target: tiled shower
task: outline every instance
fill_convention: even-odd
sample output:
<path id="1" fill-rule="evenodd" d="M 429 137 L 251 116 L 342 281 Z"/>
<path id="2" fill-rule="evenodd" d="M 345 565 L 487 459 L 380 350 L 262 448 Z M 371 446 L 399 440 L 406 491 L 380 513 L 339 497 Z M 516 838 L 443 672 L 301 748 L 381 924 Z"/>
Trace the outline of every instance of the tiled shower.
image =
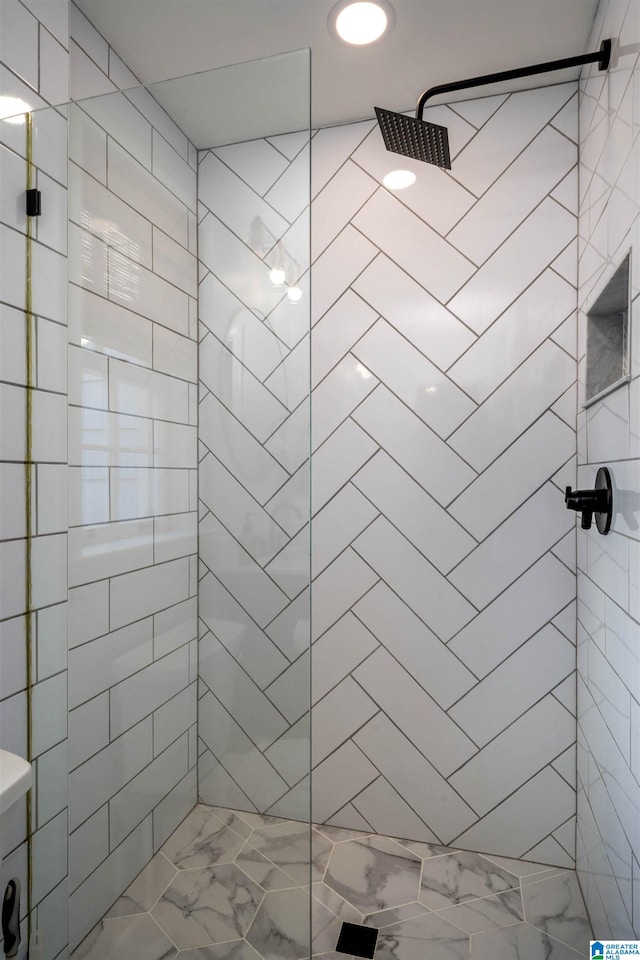
<path id="1" fill-rule="evenodd" d="M 616 37 L 620 49 L 607 78 L 594 71 L 571 83 L 431 108 L 431 119 L 449 127 L 454 163 L 450 177 L 422 164 L 415 187 L 396 194 L 380 186 L 389 163 L 373 120 L 198 150 L 162 107 L 162 91 L 145 90 L 73 3 L 69 25 L 27 0 L 3 3 L 0 38 L 19 34 L 26 58 L 2 43 L 2 91 L 42 107 L 69 99 L 61 78 L 71 76 L 71 106 L 34 115 L 34 161 L 46 208 L 34 234 L 34 329 L 33 686 L 32 929 L 42 929 L 46 959 L 66 958 L 156 854 L 198 801 L 253 816 L 273 816 L 337 828 L 576 870 L 596 936 L 639 936 L 638 573 L 634 494 L 638 486 L 637 342 L 640 152 L 639 8 L 635 0 L 601 3 L 588 49 Z M 5 199 L 2 214 L 1 372 L 2 528 L 0 746 L 27 753 L 22 567 L 25 547 L 23 475 L 24 361 L 24 217 Z M 632 363 L 630 383 L 583 412 L 586 312 L 627 250 L 632 249 Z M 566 485 L 589 486 L 600 463 L 612 466 L 619 506 L 610 536 L 578 531 L 563 502 Z M 17 805 L 2 819 L 2 878 L 27 877 L 26 808 Z M 6 194 L 24 190 L 24 128 L 4 123 L 0 162 Z M 283 263 L 287 284 L 274 285 L 267 271 Z"/>

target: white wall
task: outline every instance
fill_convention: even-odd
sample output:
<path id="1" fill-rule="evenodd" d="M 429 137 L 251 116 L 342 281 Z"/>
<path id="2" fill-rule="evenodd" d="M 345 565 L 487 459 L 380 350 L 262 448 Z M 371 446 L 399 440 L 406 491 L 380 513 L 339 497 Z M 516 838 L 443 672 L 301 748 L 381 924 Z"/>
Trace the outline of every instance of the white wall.
<path id="1" fill-rule="evenodd" d="M 33 688 L 32 749 L 35 783 L 32 793 L 33 924 L 47 929 L 46 958 L 63 956 L 67 941 L 67 726 L 66 621 L 67 617 L 66 412 L 66 184 L 66 120 L 63 113 L 48 110 L 34 115 L 34 183 L 44 194 L 43 215 L 33 223 L 33 413 L 32 588 Z M 24 202 L 26 179 L 26 125 L 0 121 L 0 290 L 0 564 L 0 746 L 27 756 L 25 609 L 25 358 L 26 220 Z M 33 110 L 67 101 L 69 32 L 66 2 L 39 3 L 4 0 L 0 6 L 0 98 L 16 97 Z M 24 801 L 14 806 L 0 821 L 1 891 L 11 876 L 21 879 L 23 916 L 27 906 L 26 805 Z M 23 921 L 21 957 L 27 952 L 27 924 Z"/>
<path id="2" fill-rule="evenodd" d="M 580 487 L 592 487 L 598 465 L 609 465 L 614 487 L 614 516 L 611 532 L 604 538 L 595 531 L 578 531 L 578 872 L 595 937 L 633 938 L 640 935 L 640 540 L 638 530 L 638 500 L 640 488 L 640 129 L 640 6 L 635 0 L 601 3 L 589 47 L 596 50 L 603 38 L 614 38 L 612 65 L 606 76 L 592 67 L 580 83 L 579 362 L 578 477 Z M 632 285 L 631 382 L 584 411 L 580 409 L 584 396 L 586 313 L 630 248 Z"/>
<path id="3" fill-rule="evenodd" d="M 90 930 L 194 805 L 196 798 L 196 419 L 196 150 L 146 91 L 116 92 L 137 82 L 75 6 L 71 8 L 73 95 L 113 92 L 69 107 L 69 307 L 69 808 L 70 942 L 72 948 Z"/>
<path id="4" fill-rule="evenodd" d="M 313 816 L 317 821 L 571 866 L 575 854 L 575 520 L 564 508 L 564 485 L 575 480 L 577 96 L 575 83 L 434 109 L 433 118 L 449 127 L 454 158 L 451 174 L 387 154 L 373 121 L 320 130 L 312 139 L 313 604 Z M 244 737 L 269 739 L 249 754 L 257 765 L 268 759 L 272 796 L 249 795 L 262 811 L 283 812 L 306 788 L 307 669 L 304 577 L 295 583 L 286 560 L 308 537 L 303 514 L 287 517 L 281 552 L 265 565 L 272 609 L 258 612 L 256 630 L 241 609 L 228 605 L 226 633 L 244 635 L 244 647 L 224 659 L 240 678 L 227 708 Z M 264 173 L 272 146 L 259 141 L 218 151 L 221 189 L 207 179 L 207 215 L 226 222 L 224 250 L 242 249 L 243 231 L 226 213 L 230 192 L 242 192 L 246 223 L 270 202 L 282 214 L 277 187 Z M 306 385 L 293 352 L 283 360 L 281 377 L 260 376 L 264 401 L 304 418 Z M 254 429 L 256 454 L 292 476 L 282 489 L 291 492 L 307 468 L 269 436 L 262 451 Z M 244 678 L 250 653 L 274 656 L 270 638 L 290 662 L 262 678 L 259 691 Z M 208 504 L 223 535 L 243 541 L 243 525 L 218 499 L 214 482 Z M 419 176 L 415 186 L 394 195 L 380 185 L 386 171 L 408 165 Z M 221 277 L 237 296 L 236 305 L 265 337 L 253 292 Z M 206 766 L 242 807 L 247 800 L 232 781 L 223 750 Z M 208 343 L 214 339 L 222 301 L 200 297 Z M 201 355 L 201 377 L 212 391 L 221 389 L 220 369 Z M 272 522 L 278 502 L 271 491 L 254 508 L 263 525 Z M 275 329 L 294 348 L 294 327 Z"/>

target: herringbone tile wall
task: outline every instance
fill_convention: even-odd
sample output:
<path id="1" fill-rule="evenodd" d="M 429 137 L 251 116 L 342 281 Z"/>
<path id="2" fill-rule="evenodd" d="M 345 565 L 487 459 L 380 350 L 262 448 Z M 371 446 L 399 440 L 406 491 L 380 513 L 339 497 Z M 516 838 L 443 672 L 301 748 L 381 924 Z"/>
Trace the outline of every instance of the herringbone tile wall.
<path id="1" fill-rule="evenodd" d="M 605 78 L 595 69 L 585 70 L 580 84 L 579 339 L 579 397 L 582 404 L 585 394 L 587 316 L 613 274 L 630 251 L 631 334 L 630 381 L 578 413 L 578 480 L 580 488 L 592 488 L 598 467 L 606 463 L 611 473 L 614 491 L 612 527 L 605 538 L 595 528 L 578 531 L 578 712 L 577 869 L 595 936 L 633 939 L 640 936 L 640 545 L 637 508 L 640 473 L 640 6 L 636 0 L 620 0 L 600 6 L 588 47 L 595 50 L 604 38 L 614 37 L 618 54 Z"/>
<path id="2" fill-rule="evenodd" d="M 577 120 L 575 83 L 431 109 L 434 119 L 449 128 L 454 160 L 451 174 L 416 163 L 417 184 L 393 195 L 380 182 L 395 164 L 372 121 L 321 130 L 312 140 L 313 616 L 313 815 L 316 821 L 564 865 L 573 863 L 575 815 L 575 518 L 564 509 L 563 489 L 575 479 Z M 308 723 L 305 553 L 307 343 L 304 325 L 271 286 L 249 225 L 257 218 L 288 245 L 307 223 L 291 188 L 306 162 L 302 139 L 288 138 L 217 149 L 200 157 L 201 359 L 201 793 L 203 801 L 293 816 L 305 813 Z"/>

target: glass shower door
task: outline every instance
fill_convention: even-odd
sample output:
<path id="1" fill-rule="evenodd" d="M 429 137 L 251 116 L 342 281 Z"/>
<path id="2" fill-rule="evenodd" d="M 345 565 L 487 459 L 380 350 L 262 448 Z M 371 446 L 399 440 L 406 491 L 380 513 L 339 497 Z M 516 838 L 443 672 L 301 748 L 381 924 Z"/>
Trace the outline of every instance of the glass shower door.
<path id="1" fill-rule="evenodd" d="M 69 166 L 56 189 L 42 176 L 43 208 L 61 233 L 68 269 L 59 296 L 68 294 L 68 383 L 61 383 L 62 425 L 68 408 L 68 473 L 65 447 L 60 464 L 69 488 L 68 511 L 58 532 L 69 549 L 56 568 L 69 582 L 68 660 L 66 625 L 39 614 L 47 638 L 63 640 L 55 682 L 65 686 L 53 716 L 64 737 L 43 761 L 37 800 L 46 830 L 33 846 L 34 921 L 42 930 L 46 953 L 64 947 L 69 914 L 69 944 L 80 959 L 101 948 L 97 938 L 128 932 L 122 895 L 141 872 L 159 886 L 153 903 L 140 902 L 131 928 L 151 924 L 183 949 L 239 940 L 274 958 L 273 937 L 286 936 L 301 959 L 310 956 L 309 617 L 309 53 L 304 52 L 97 97 L 33 114 L 34 129 L 43 141 L 55 124 L 58 147 L 64 148 L 68 122 Z M 41 383 L 58 373 L 44 343 L 38 354 Z M 204 924 L 181 923 L 186 909 L 209 918 Z M 40 699 L 33 679 L 37 720 L 51 699 Z M 60 600 L 44 592 L 35 598 L 48 606 Z M 58 585 L 50 570 L 43 583 Z"/>

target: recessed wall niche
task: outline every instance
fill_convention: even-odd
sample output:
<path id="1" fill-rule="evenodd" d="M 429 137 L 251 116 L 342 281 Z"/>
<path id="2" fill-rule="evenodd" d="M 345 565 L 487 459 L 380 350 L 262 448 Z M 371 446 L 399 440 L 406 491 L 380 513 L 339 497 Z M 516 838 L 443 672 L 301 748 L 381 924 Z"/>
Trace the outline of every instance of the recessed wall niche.
<path id="1" fill-rule="evenodd" d="M 630 251 L 608 282 L 587 314 L 586 387 L 585 407 L 629 380 L 629 273 Z"/>

